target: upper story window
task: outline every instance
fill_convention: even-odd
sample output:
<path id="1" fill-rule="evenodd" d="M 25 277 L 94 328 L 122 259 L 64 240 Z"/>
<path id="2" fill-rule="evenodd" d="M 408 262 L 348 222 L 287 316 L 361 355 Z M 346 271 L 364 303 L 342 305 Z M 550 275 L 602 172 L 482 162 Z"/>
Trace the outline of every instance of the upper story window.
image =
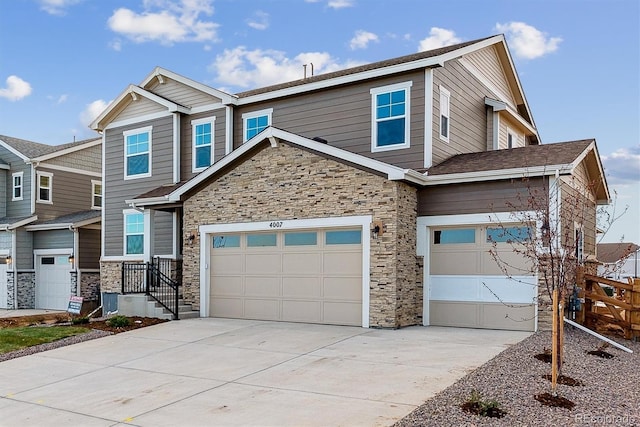
<path id="1" fill-rule="evenodd" d="M 45 172 L 37 172 L 37 202 L 42 203 L 52 203 L 52 186 L 53 174 Z"/>
<path id="2" fill-rule="evenodd" d="M 124 132 L 124 153 L 125 151 L 124 178 L 127 179 L 146 177 L 151 176 L 151 153 L 152 137 L 151 139 L 152 126 L 136 129 Z"/>
<path id="3" fill-rule="evenodd" d="M 12 200 L 23 200 L 23 172 L 12 173 Z"/>
<path id="4" fill-rule="evenodd" d="M 514 135 L 509 128 L 507 131 L 507 148 L 510 149 L 514 147 Z"/>
<path id="5" fill-rule="evenodd" d="M 208 167 L 213 163 L 214 159 L 213 142 L 214 144 L 214 125 L 215 117 L 210 117 L 191 121 L 192 129 L 192 142 L 193 148 L 192 159 L 193 157 L 192 166 L 193 173 L 203 170 Z"/>
<path id="6" fill-rule="evenodd" d="M 244 132 L 243 137 L 243 142 L 245 142 L 258 134 L 271 125 L 273 108 L 242 114 Z"/>
<path id="7" fill-rule="evenodd" d="M 141 213 L 133 211 L 133 212 L 124 212 L 124 250 L 126 255 L 130 255 L 143 254 L 144 248 L 144 215 Z"/>
<path id="8" fill-rule="evenodd" d="M 449 142 L 450 132 L 450 92 L 446 89 L 440 85 L 439 89 L 440 95 L 440 139 L 446 142 Z"/>
<path id="9" fill-rule="evenodd" d="M 101 181 L 93 180 L 91 181 L 92 187 L 92 209 L 100 209 L 102 206 L 102 185 Z"/>
<path id="10" fill-rule="evenodd" d="M 371 89 L 372 103 L 372 152 L 391 150 L 404 148 L 408 148 L 410 145 L 409 137 L 410 133 L 410 88 L 413 83 L 409 81 L 392 85 Z"/>

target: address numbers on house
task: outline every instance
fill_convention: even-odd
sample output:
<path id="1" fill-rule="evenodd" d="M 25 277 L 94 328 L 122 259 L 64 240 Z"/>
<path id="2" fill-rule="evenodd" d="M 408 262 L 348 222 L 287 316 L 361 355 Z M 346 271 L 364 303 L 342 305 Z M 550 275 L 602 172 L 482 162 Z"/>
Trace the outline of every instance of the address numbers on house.
<path id="1" fill-rule="evenodd" d="M 282 228 L 284 224 L 283 221 L 273 221 L 269 223 L 269 227 L 272 228 Z"/>

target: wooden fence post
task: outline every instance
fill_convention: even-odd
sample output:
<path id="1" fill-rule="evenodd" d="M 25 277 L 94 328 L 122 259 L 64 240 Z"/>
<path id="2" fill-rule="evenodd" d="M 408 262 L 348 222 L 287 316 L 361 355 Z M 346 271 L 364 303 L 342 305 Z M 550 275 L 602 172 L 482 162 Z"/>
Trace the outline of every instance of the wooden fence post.
<path id="1" fill-rule="evenodd" d="M 631 292 L 627 291 L 630 295 L 629 302 L 632 306 L 632 310 L 629 310 L 630 330 L 630 335 L 629 339 L 637 340 L 640 336 L 640 278 L 633 279 L 629 279 L 629 284 L 633 286 L 633 290 Z"/>
<path id="2" fill-rule="evenodd" d="M 552 296 L 552 366 L 551 381 L 552 395 L 555 396 L 557 395 L 557 388 L 558 366 L 558 343 L 558 289 L 554 288 Z"/>
<path id="3" fill-rule="evenodd" d="M 576 284 L 578 288 L 577 298 L 585 299 L 585 270 L 583 266 L 579 266 L 576 271 Z M 576 313 L 576 317 L 575 321 L 580 324 L 584 325 L 585 319 L 585 303 L 580 304 L 580 310 Z"/>

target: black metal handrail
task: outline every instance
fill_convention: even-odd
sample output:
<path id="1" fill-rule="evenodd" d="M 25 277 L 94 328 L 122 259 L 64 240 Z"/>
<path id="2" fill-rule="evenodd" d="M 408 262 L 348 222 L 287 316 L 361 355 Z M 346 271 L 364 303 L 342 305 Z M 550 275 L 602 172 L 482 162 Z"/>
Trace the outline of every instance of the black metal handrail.
<path id="1" fill-rule="evenodd" d="M 173 315 L 174 320 L 179 320 L 179 282 L 168 277 L 171 271 L 171 260 L 155 257 L 149 262 L 123 262 L 122 267 L 122 294 L 128 294 L 143 293 L 151 297 Z"/>

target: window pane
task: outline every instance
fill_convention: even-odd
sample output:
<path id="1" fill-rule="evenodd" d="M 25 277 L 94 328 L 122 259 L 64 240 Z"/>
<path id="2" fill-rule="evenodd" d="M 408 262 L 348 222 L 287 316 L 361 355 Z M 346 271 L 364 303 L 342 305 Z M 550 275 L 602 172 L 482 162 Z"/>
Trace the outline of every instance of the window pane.
<path id="1" fill-rule="evenodd" d="M 143 254 L 143 235 L 135 235 L 131 236 L 126 236 L 126 254 Z"/>
<path id="2" fill-rule="evenodd" d="M 102 193 L 102 188 L 101 184 L 96 184 L 94 187 L 94 194 L 99 195 L 103 194 Z"/>
<path id="3" fill-rule="evenodd" d="M 43 187 L 49 187 L 49 177 L 47 176 L 40 176 L 40 186 Z"/>
<path id="4" fill-rule="evenodd" d="M 277 236 L 274 232 L 274 234 L 253 234 L 247 235 L 247 247 L 268 247 L 277 245 Z"/>
<path id="5" fill-rule="evenodd" d="M 44 201 L 48 201 L 49 199 L 49 190 L 44 188 L 41 188 L 39 191 L 39 200 Z"/>
<path id="6" fill-rule="evenodd" d="M 240 247 L 240 235 L 218 235 L 213 237 L 213 248 L 236 248 Z"/>
<path id="7" fill-rule="evenodd" d="M 388 120 L 377 123 L 377 129 L 378 133 L 377 138 L 377 146 L 386 146 L 399 144 L 403 144 L 405 141 L 405 118 Z"/>
<path id="8" fill-rule="evenodd" d="M 441 116 L 441 122 L 440 131 L 442 136 L 447 137 L 448 137 L 448 118 L 445 116 Z"/>
<path id="9" fill-rule="evenodd" d="M 102 205 L 102 197 L 100 196 L 94 196 L 93 206 L 97 207 L 101 207 Z"/>
<path id="10" fill-rule="evenodd" d="M 294 246 L 313 245 L 317 244 L 317 232 L 296 232 L 294 233 L 285 233 L 285 246 Z"/>
<path id="11" fill-rule="evenodd" d="M 492 242 L 503 243 L 522 242 L 527 241 L 531 239 L 531 227 L 521 226 L 523 227 L 488 227 L 486 231 L 486 242 Z"/>
<path id="12" fill-rule="evenodd" d="M 405 99 L 405 91 L 403 90 L 399 90 L 401 91 L 396 91 L 391 93 L 391 103 L 403 103 L 404 105 Z"/>
<path id="13" fill-rule="evenodd" d="M 211 146 L 205 146 L 196 148 L 196 168 L 206 167 L 210 166 L 211 154 Z"/>
<path id="14" fill-rule="evenodd" d="M 434 244 L 450 244 L 471 243 L 475 243 L 475 231 L 474 227 L 469 229 L 458 229 L 436 230 L 434 232 Z"/>
<path id="15" fill-rule="evenodd" d="M 377 119 L 386 118 L 390 117 L 391 113 L 391 110 L 389 106 L 378 106 L 376 115 Z"/>
<path id="16" fill-rule="evenodd" d="M 42 257 L 41 260 L 41 265 L 55 265 L 55 258 L 53 257 Z"/>
<path id="17" fill-rule="evenodd" d="M 126 234 L 140 233 L 144 233 L 144 218 L 143 214 L 127 214 L 126 217 Z"/>
<path id="18" fill-rule="evenodd" d="M 149 172 L 148 154 L 143 154 L 141 155 L 131 156 L 127 158 L 127 175 L 145 174 Z"/>
<path id="19" fill-rule="evenodd" d="M 361 244 L 361 230 L 342 230 L 340 231 L 328 231 L 325 233 L 326 243 L 328 245 L 353 244 Z"/>
<path id="20" fill-rule="evenodd" d="M 266 116 L 261 116 L 257 118 L 257 126 L 262 130 L 268 126 L 268 116 L 264 115 Z"/>
<path id="21" fill-rule="evenodd" d="M 385 105 L 387 105 L 391 103 L 391 95 L 392 94 L 388 93 L 377 94 L 376 101 L 378 106 Z"/>
<path id="22" fill-rule="evenodd" d="M 253 128 L 254 130 L 257 126 L 257 118 L 251 118 L 247 119 L 247 127 L 248 129 Z"/>
<path id="23" fill-rule="evenodd" d="M 391 107 L 391 116 L 403 116 L 405 113 L 405 104 L 403 103 L 401 104 L 393 104 Z"/>

